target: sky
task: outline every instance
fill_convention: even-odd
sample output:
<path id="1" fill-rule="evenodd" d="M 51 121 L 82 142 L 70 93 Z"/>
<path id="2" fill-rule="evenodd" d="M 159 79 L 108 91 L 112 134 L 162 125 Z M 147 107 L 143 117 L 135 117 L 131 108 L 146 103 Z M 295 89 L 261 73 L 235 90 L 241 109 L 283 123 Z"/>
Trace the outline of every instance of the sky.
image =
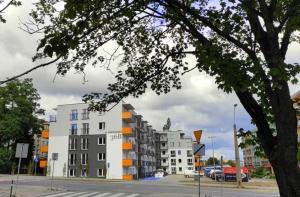
<path id="1" fill-rule="evenodd" d="M 237 128 L 243 128 L 246 130 L 251 130 L 255 127 L 250 123 L 251 119 L 234 94 L 227 94 L 218 89 L 212 77 L 194 70 L 182 77 L 183 87 L 181 90 L 173 90 L 170 94 L 157 96 L 154 92 L 148 91 L 144 95 L 137 99 L 131 98 L 124 99 L 124 101 L 132 104 L 135 108 L 136 112 L 140 114 L 157 130 L 161 130 L 169 117 L 171 120 L 171 130 L 183 130 L 187 136 L 192 136 L 193 131 L 199 129 L 203 129 L 203 133 L 201 142 L 206 144 L 206 154 L 205 158 L 212 156 L 212 144 L 210 136 L 215 136 L 213 140 L 215 156 L 219 158 L 222 154 L 225 159 L 234 159 L 233 138 L 233 105 L 237 102 L 236 115 L 236 120 Z M 87 67 L 86 74 L 87 82 L 83 83 L 83 75 L 70 71 L 65 77 L 55 76 L 56 70 L 55 64 L 50 66 L 37 70 L 27 75 L 28 78 L 33 78 L 33 82 L 41 97 L 41 107 L 46 110 L 45 118 L 47 119 L 49 115 L 55 113 L 54 109 L 57 105 L 82 102 L 82 96 L 87 93 L 94 91 L 100 92 L 105 90 L 109 82 L 113 82 L 113 73 L 98 67 Z M 32 63 L 32 58 L 36 52 L 37 44 L 40 35 L 31 35 L 25 32 L 20 29 L 20 21 L 25 21 L 29 19 L 28 14 L 32 6 L 32 1 L 23 1 L 23 5 L 17 8 L 12 7 L 5 11 L 4 17 L 8 20 L 5 24 L 0 23 L 0 80 L 7 78 L 22 72 L 32 67 L 37 63 Z M 287 57 L 287 62 L 300 62 L 300 58 L 299 53 L 300 49 L 299 45 L 294 44 L 290 46 Z M 299 85 L 291 85 L 291 94 L 299 90 Z M 193 63 L 194 59 L 189 59 L 189 63 Z M 107 46 L 108 50 L 113 46 Z"/>

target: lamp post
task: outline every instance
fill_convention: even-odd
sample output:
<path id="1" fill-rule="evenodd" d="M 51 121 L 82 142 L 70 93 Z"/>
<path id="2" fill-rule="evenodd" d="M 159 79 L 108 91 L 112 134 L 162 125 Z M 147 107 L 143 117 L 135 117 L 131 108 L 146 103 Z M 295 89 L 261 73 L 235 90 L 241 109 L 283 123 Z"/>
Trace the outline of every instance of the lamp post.
<path id="1" fill-rule="evenodd" d="M 233 122 L 234 138 L 235 156 L 236 166 L 236 173 L 237 185 L 239 189 L 241 186 L 241 172 L 240 161 L 238 145 L 237 132 L 235 119 L 236 115 L 235 115 L 237 104 L 235 104 L 233 105 L 234 109 L 234 118 Z"/>
<path id="2" fill-rule="evenodd" d="M 213 154 L 212 152 L 213 156 L 213 160 L 214 172 L 216 169 L 215 161 L 214 152 L 214 146 L 213 139 L 217 137 L 215 136 L 209 136 L 208 138 L 212 139 L 211 140 L 212 148 Z M 215 179 L 216 181 L 216 176 L 214 177 Z"/>

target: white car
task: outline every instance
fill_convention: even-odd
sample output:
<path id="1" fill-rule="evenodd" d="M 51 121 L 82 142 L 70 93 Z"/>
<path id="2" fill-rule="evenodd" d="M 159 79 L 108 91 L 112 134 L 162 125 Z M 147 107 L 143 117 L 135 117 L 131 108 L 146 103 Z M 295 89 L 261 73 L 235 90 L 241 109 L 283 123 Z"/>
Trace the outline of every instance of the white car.
<path id="1" fill-rule="evenodd" d="M 185 170 L 184 173 L 184 177 L 188 178 L 192 177 L 197 176 L 199 175 L 199 172 L 195 170 Z M 204 176 L 204 172 L 202 171 L 200 171 L 200 178 L 202 176 Z"/>

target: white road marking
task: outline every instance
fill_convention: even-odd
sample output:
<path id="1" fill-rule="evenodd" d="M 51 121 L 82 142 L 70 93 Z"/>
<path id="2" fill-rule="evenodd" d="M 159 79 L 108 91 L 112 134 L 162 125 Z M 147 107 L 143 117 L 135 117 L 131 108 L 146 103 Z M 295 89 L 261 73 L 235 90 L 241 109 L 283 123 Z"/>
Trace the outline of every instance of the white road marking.
<path id="1" fill-rule="evenodd" d="M 93 197 L 95 196 L 93 195 L 100 193 L 98 192 L 94 192 L 90 193 L 83 195 L 79 196 L 82 197 L 90 197 L 88 196 Z"/>
<path id="2" fill-rule="evenodd" d="M 127 196 L 125 197 L 135 197 L 140 195 L 138 194 L 131 194 Z"/>
<path id="3" fill-rule="evenodd" d="M 86 194 L 88 192 L 81 192 L 73 194 L 66 196 L 67 197 L 75 197 L 76 196 L 81 197 L 81 194 Z"/>
<path id="4" fill-rule="evenodd" d="M 55 197 L 64 196 L 70 194 L 74 194 L 74 192 L 65 192 L 61 193 L 56 194 L 58 193 L 55 194 L 45 196 L 47 197 Z"/>
<path id="5" fill-rule="evenodd" d="M 93 197 L 104 197 L 112 193 L 104 193 L 100 194 Z"/>
<path id="6" fill-rule="evenodd" d="M 125 193 L 117 193 L 110 196 L 111 197 L 119 197 L 123 195 Z"/>

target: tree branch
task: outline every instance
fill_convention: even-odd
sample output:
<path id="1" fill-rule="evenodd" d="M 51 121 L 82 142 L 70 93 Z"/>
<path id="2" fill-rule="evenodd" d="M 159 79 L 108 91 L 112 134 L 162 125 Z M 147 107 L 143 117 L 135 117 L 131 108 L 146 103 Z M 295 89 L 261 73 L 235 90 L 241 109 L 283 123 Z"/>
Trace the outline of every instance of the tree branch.
<path id="1" fill-rule="evenodd" d="M 14 80 L 27 74 L 39 68 L 47 66 L 57 61 L 62 57 L 60 56 L 57 57 L 57 58 L 49 62 L 38 65 L 20 74 L 15 76 L 2 81 L 0 81 L 0 85 L 1 85 Z"/>
<path id="2" fill-rule="evenodd" d="M 0 10 L 0 14 L 1 13 L 6 9 L 12 4 L 14 0 L 11 0 L 5 7 Z"/>

